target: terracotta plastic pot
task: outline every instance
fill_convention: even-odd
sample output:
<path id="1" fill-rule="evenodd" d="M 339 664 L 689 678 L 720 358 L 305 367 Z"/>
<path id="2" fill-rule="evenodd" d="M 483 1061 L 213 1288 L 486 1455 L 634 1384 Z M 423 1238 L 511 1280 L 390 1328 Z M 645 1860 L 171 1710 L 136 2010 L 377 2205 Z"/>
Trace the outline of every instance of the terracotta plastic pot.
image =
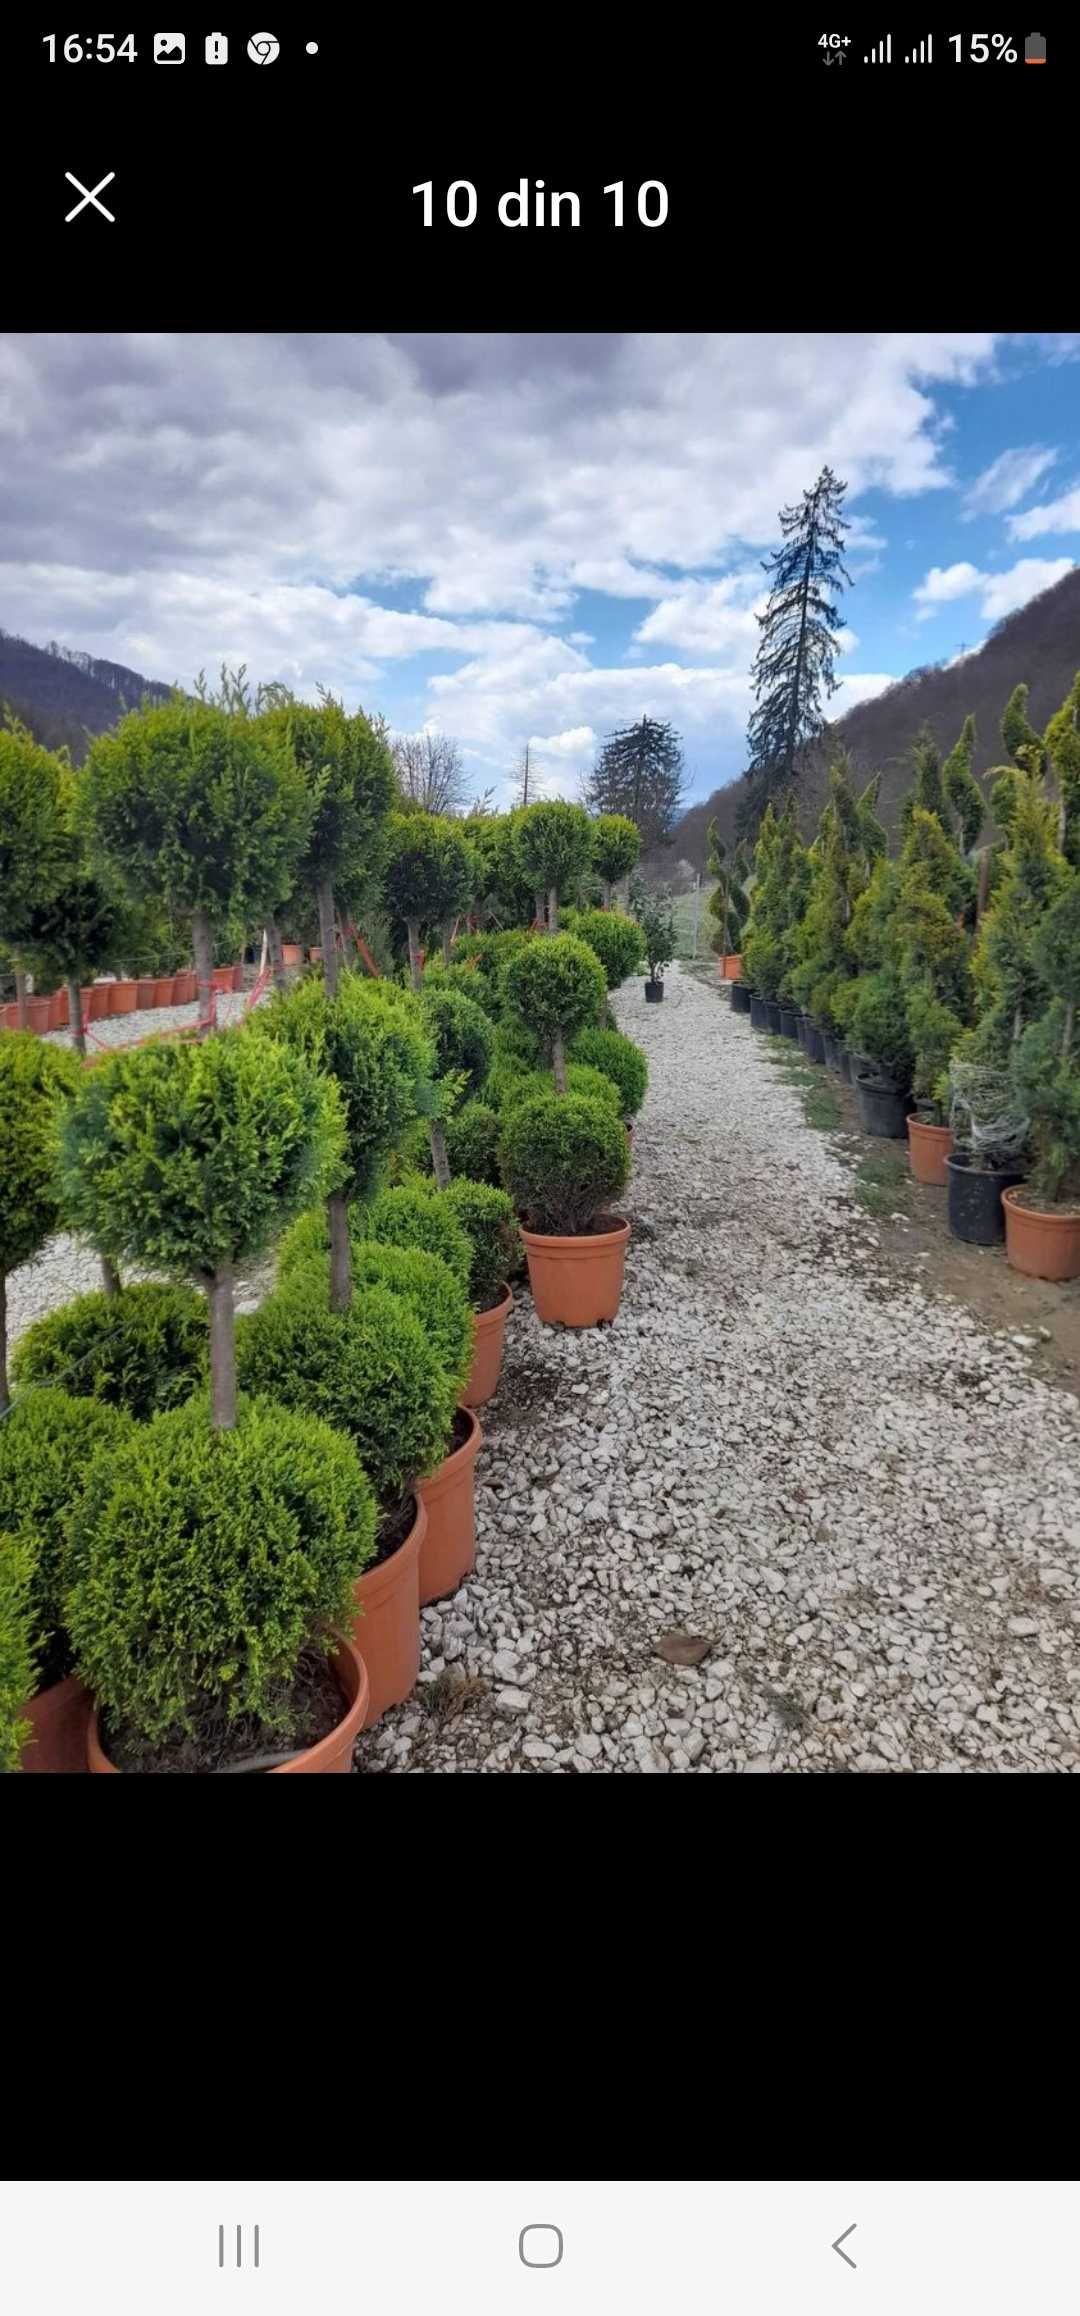
<path id="1" fill-rule="evenodd" d="M 232 965 L 213 968 L 212 973 L 212 982 L 214 990 L 220 994 L 231 994 L 234 989 L 234 979 L 235 969 Z"/>
<path id="2" fill-rule="evenodd" d="M 109 1004 L 109 985 L 104 983 L 94 983 L 83 989 L 82 996 L 84 1020 L 94 1021 L 107 1017 Z"/>
<path id="3" fill-rule="evenodd" d="M 743 960 L 742 953 L 726 953 L 724 961 L 726 978 L 733 982 L 741 982 L 743 970 Z"/>
<path id="4" fill-rule="evenodd" d="M 232 988 L 235 993 L 241 992 L 244 986 L 245 965 L 243 959 L 234 965 L 233 972 Z"/>
<path id="5" fill-rule="evenodd" d="M 756 1029 L 767 1030 L 768 1026 L 768 1019 L 767 1002 L 764 997 L 752 991 L 750 1006 L 750 1014 L 752 1026 Z"/>
<path id="6" fill-rule="evenodd" d="M 471 1434 L 420 1486 L 420 1497 L 427 1514 L 427 1527 L 419 1557 L 419 1601 L 421 1606 L 451 1594 L 476 1565 L 475 1466 L 483 1435 L 479 1421 L 471 1410 L 465 1409 Z"/>
<path id="7" fill-rule="evenodd" d="M 91 1715 L 91 1700 L 81 1682 L 72 1674 L 40 1692 L 30 1700 L 26 1715 L 34 1732 L 21 1751 L 20 1765 L 23 1772 L 53 1774 L 87 1774 L 87 1733 Z"/>
<path id="8" fill-rule="evenodd" d="M 173 1002 L 177 1005 L 194 1003 L 197 993 L 197 977 L 194 970 L 185 970 L 174 976 L 174 991 Z"/>
<path id="9" fill-rule="evenodd" d="M 419 1593 L 419 1558 L 427 1528 L 427 1511 L 421 1495 L 417 1493 L 414 1523 L 403 1543 L 391 1557 L 363 1574 L 353 1588 L 360 1613 L 351 1636 L 361 1651 L 368 1671 L 370 1690 L 364 1727 L 373 1726 L 390 1706 L 404 1701 L 416 1684 L 420 1662 Z"/>
<path id="10" fill-rule="evenodd" d="M 50 1015 L 51 1005 L 49 997 L 31 996 L 28 1001 L 28 1026 L 31 1032 L 38 1035 L 44 1035 L 49 1032 L 51 1025 Z"/>
<path id="11" fill-rule="evenodd" d="M 17 1003 L 7 1003 L 3 1009 L 3 1024 L 6 1029 L 14 1031 L 18 1029 L 18 1008 Z"/>
<path id="12" fill-rule="evenodd" d="M 62 987 L 51 994 L 49 1001 L 50 1012 L 49 1025 L 51 1030 L 56 1031 L 67 1027 L 69 1022 L 69 1001 L 66 987 Z"/>
<path id="13" fill-rule="evenodd" d="M 125 1015 L 135 1012 L 137 1005 L 138 985 L 135 979 L 116 980 L 109 988 L 109 1015 Z"/>
<path id="14" fill-rule="evenodd" d="M 731 1006 L 733 1013 L 747 1015 L 751 1014 L 752 1000 L 751 992 L 747 986 L 742 980 L 732 982 L 731 990 Z"/>
<path id="15" fill-rule="evenodd" d="M 147 1010 L 153 1007 L 155 1003 L 155 992 L 157 984 L 153 977 L 139 977 L 136 982 L 137 996 L 137 1003 L 136 1010 Z"/>
<path id="16" fill-rule="evenodd" d="M 471 1368 L 462 1396 L 462 1405 L 474 1408 L 490 1399 L 496 1390 L 502 1365 L 506 1325 L 513 1302 L 512 1290 L 506 1286 L 501 1301 L 488 1311 L 474 1314 L 474 1350 Z"/>
<path id="17" fill-rule="evenodd" d="M 1004 1239 L 1005 1226 L 1002 1193 L 1023 1181 L 1021 1168 L 997 1169 L 972 1167 L 967 1152 L 955 1152 L 946 1162 L 948 1181 L 948 1218 L 951 1233 L 966 1243 L 993 1245 Z"/>
<path id="18" fill-rule="evenodd" d="M 175 976 L 163 976 L 156 978 L 154 986 L 155 991 L 154 1002 L 156 1007 L 171 1007 L 175 1001 Z"/>
<path id="19" fill-rule="evenodd" d="M 1056 1213 L 1052 1210 L 1017 1203 L 1016 1188 L 1009 1188 L 1002 1193 L 1007 1257 L 1010 1266 L 1027 1275 L 1049 1281 L 1067 1281 L 1080 1277 L 1080 1213 Z"/>
<path id="20" fill-rule="evenodd" d="M 644 990 L 646 1002 L 657 1003 L 663 1001 L 664 991 L 663 982 L 659 980 L 647 980 L 644 984 Z"/>
<path id="21" fill-rule="evenodd" d="M 907 1120 L 910 1165 L 913 1178 L 923 1184 L 935 1187 L 948 1187 L 947 1161 L 954 1147 L 950 1128 L 925 1122 L 912 1113 Z"/>
<path id="22" fill-rule="evenodd" d="M 630 1225 L 624 1221 L 613 1231 L 574 1237 L 522 1232 L 534 1305 L 542 1323 L 584 1328 L 614 1319 L 619 1308 Z"/>
<path id="23" fill-rule="evenodd" d="M 300 944 L 284 943 L 282 947 L 282 961 L 287 968 L 301 965 L 303 961 L 303 948 Z"/>
<path id="24" fill-rule="evenodd" d="M 369 1699 L 369 1683 L 365 1664 L 352 1640 L 342 1637 L 330 1662 L 342 1696 L 343 1714 L 338 1726 L 315 1745 L 278 1764 L 269 1774 L 351 1774 L 354 1745 L 365 1723 Z M 118 1773 L 101 1746 L 97 1713 L 88 1720 L 85 1744 L 88 1765 L 91 1773 Z"/>
<path id="25" fill-rule="evenodd" d="M 308 954 L 309 960 L 313 964 L 321 964 L 323 960 L 323 950 L 319 945 L 309 948 Z"/>

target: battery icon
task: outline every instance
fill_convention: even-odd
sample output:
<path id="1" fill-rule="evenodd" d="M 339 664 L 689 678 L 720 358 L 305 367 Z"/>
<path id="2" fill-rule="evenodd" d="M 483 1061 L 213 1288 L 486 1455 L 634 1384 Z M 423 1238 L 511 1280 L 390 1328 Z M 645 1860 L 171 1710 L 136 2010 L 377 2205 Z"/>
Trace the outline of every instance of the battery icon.
<path id="1" fill-rule="evenodd" d="M 1046 64 L 1046 38 L 1040 33 L 1030 33 L 1026 36 L 1025 45 L 1025 64 Z"/>
<path id="2" fill-rule="evenodd" d="M 205 37 L 205 61 L 210 65 L 223 65 L 227 63 L 228 55 L 228 39 L 223 33 L 216 32 Z"/>

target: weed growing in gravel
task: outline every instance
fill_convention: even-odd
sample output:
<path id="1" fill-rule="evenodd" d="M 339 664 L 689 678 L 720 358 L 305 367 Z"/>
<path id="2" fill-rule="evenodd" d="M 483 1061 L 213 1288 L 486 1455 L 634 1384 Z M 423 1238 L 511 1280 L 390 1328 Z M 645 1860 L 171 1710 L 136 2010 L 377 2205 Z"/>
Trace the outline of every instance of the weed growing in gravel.
<path id="1" fill-rule="evenodd" d="M 893 1212 L 910 1186 L 910 1177 L 906 1157 L 897 1152 L 889 1151 L 862 1157 L 856 1170 L 855 1195 L 859 1203 L 870 1215 L 880 1219 Z"/>
<path id="2" fill-rule="evenodd" d="M 843 1114 L 837 1094 L 816 1066 L 805 1061 L 791 1040 L 767 1035 L 763 1042 L 765 1052 L 776 1068 L 783 1081 L 799 1093 L 807 1123 L 818 1130 L 827 1133 L 837 1131 L 843 1123 Z"/>

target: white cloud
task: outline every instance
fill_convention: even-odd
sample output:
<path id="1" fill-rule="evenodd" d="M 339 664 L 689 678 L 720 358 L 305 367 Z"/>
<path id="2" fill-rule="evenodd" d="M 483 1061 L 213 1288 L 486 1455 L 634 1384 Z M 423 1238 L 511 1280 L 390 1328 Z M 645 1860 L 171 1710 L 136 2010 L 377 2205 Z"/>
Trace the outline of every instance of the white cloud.
<path id="1" fill-rule="evenodd" d="M 920 622 L 932 617 L 942 604 L 975 594 L 980 597 L 980 614 L 987 622 L 999 620 L 1057 582 L 1074 566 L 1070 557 L 1054 560 L 1022 559 L 1007 570 L 993 573 L 982 571 L 969 562 L 959 562 L 946 568 L 934 567 L 914 593 L 914 600 L 920 607 L 915 616 Z"/>
<path id="2" fill-rule="evenodd" d="M 644 644 L 662 643 L 701 656 L 741 665 L 752 660 L 760 636 L 756 612 L 763 610 L 768 596 L 762 592 L 762 575 L 759 567 L 751 572 L 731 575 L 716 581 L 691 581 L 665 596 L 634 631 L 634 642 Z"/>
<path id="3" fill-rule="evenodd" d="M 939 605 L 976 591 L 984 581 L 977 567 L 969 562 L 958 562 L 946 568 L 936 566 L 931 569 L 922 583 L 914 591 L 914 600 L 923 607 L 916 615 L 921 619 L 931 617 Z"/>
<path id="4" fill-rule="evenodd" d="M 1080 484 L 1055 500 L 1009 518 L 1007 527 L 1014 540 L 1025 540 L 1048 534 L 1080 531 Z"/>
<path id="5" fill-rule="evenodd" d="M 983 470 L 967 490 L 962 511 L 964 520 L 971 520 L 977 516 L 999 514 L 1017 506 L 1036 486 L 1043 476 L 1056 461 L 1058 454 L 1055 449 L 1035 445 L 1007 450 Z"/>

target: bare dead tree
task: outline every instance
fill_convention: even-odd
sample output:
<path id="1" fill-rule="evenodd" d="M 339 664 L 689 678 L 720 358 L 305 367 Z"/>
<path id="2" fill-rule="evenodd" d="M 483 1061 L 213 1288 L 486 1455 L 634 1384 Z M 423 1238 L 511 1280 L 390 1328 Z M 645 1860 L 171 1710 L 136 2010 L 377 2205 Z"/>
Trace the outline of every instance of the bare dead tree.
<path id="1" fill-rule="evenodd" d="M 525 743 L 514 777 L 514 806 L 527 808 L 530 803 L 540 800 L 543 794 L 544 779 L 532 763 L 530 745 Z"/>
<path id="2" fill-rule="evenodd" d="M 458 742 L 442 733 L 426 730 L 416 734 L 400 735 L 392 740 L 391 749 L 402 793 L 422 810 L 435 814 L 458 813 L 467 801 L 466 778 Z"/>

